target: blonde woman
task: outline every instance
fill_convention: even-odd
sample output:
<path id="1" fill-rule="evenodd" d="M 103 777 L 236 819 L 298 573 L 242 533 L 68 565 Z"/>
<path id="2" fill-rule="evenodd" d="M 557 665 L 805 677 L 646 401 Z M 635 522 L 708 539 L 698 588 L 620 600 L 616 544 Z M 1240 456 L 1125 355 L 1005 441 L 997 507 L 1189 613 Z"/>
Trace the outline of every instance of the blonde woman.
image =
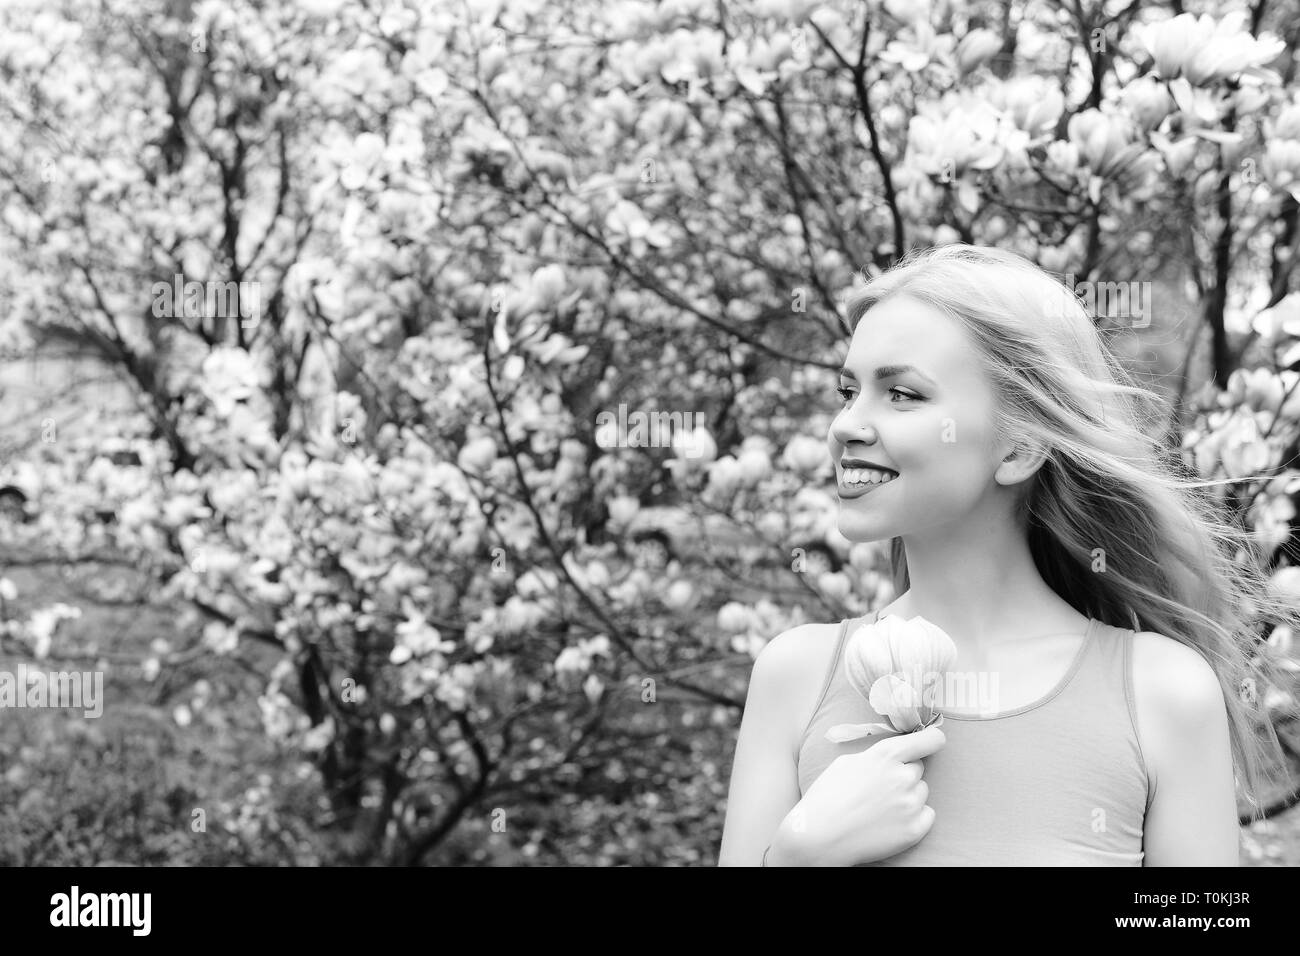
<path id="1" fill-rule="evenodd" d="M 1294 624 L 1296 612 L 1269 599 L 1259 567 L 1238 559 L 1247 540 L 1217 515 L 1215 502 L 1143 428 L 1168 419 L 1168 405 L 1122 370 L 1081 304 L 1061 283 L 1015 253 L 954 244 L 911 256 L 855 293 L 848 306 L 853 333 L 838 388 L 842 405 L 827 435 L 840 495 L 839 530 L 852 541 L 890 541 L 897 598 L 861 620 L 798 626 L 773 638 L 756 659 L 736 750 L 719 861 L 721 865 L 1238 865 L 1237 779 L 1249 799 L 1259 786 L 1270 743 L 1253 732 L 1251 680 L 1277 672 L 1257 658 L 1256 617 Z M 825 735 L 832 725 L 882 720 L 845 678 L 844 649 L 853 631 L 887 616 L 924 618 L 946 631 L 957 647 L 956 671 L 991 679 L 994 698 L 944 706 L 942 727 L 833 744 Z"/>

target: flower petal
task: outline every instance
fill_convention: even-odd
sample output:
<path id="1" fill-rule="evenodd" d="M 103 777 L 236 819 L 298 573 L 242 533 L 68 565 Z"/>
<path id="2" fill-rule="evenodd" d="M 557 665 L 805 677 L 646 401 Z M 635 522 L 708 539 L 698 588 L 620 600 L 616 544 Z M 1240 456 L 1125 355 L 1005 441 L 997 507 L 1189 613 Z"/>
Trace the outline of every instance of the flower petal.
<path id="1" fill-rule="evenodd" d="M 872 687 L 868 702 L 878 713 L 887 718 L 895 730 L 903 733 L 914 729 L 920 722 L 921 695 L 913 686 L 896 674 L 889 674 L 879 679 Z"/>
<path id="2" fill-rule="evenodd" d="M 868 696 L 871 687 L 880 677 L 897 669 L 893 658 L 887 629 L 878 622 L 871 625 L 862 625 L 851 635 L 846 650 L 846 675 L 850 683 L 864 698 Z"/>

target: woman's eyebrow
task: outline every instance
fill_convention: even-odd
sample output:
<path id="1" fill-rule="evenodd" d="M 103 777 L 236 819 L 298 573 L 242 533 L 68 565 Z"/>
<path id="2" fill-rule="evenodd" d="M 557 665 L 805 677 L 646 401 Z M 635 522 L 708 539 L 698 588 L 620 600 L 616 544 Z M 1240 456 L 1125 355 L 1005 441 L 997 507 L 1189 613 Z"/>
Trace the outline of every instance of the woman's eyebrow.
<path id="1" fill-rule="evenodd" d="M 874 372 L 874 380 L 881 380 L 911 372 L 933 385 L 937 384 L 931 378 L 914 366 L 903 364 L 880 366 Z M 841 377 L 857 380 L 856 374 L 846 368 L 841 368 L 840 373 Z"/>

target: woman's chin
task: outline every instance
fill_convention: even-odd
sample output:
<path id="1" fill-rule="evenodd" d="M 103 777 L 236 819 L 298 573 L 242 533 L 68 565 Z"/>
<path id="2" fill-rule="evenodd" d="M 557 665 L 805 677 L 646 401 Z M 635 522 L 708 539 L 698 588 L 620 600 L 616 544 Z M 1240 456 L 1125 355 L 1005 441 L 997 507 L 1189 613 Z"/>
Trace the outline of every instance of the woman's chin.
<path id="1" fill-rule="evenodd" d="M 848 513 L 842 503 L 837 522 L 838 530 L 845 538 L 854 543 L 869 543 L 897 537 L 898 531 L 885 522 L 873 517 Z"/>

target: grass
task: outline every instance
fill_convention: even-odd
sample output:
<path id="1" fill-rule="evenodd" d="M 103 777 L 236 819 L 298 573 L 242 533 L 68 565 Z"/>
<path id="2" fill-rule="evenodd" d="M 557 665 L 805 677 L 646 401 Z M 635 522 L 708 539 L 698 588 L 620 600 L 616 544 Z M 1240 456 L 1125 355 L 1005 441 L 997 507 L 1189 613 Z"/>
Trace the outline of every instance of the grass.
<path id="1" fill-rule="evenodd" d="M 163 640 L 180 651 L 198 638 L 183 632 L 177 608 L 151 601 L 139 574 L 122 566 L 91 562 L 71 567 L 25 555 L 19 565 L 0 568 L 19 590 L 15 615 L 59 601 L 82 608 L 82 617 L 63 623 L 48 658 L 37 662 L 6 645 L 0 667 L 11 671 L 21 659 L 44 670 L 104 670 L 104 716 L 89 720 L 78 710 L 16 709 L 4 712 L 0 727 L 0 865 L 111 865 L 282 864 L 318 862 L 312 825 L 317 796 L 313 768 L 280 751 L 262 733 L 256 701 L 260 682 L 228 659 L 200 652 L 178 668 L 165 668 L 151 681 L 138 663 L 154 654 L 153 642 Z"/>

